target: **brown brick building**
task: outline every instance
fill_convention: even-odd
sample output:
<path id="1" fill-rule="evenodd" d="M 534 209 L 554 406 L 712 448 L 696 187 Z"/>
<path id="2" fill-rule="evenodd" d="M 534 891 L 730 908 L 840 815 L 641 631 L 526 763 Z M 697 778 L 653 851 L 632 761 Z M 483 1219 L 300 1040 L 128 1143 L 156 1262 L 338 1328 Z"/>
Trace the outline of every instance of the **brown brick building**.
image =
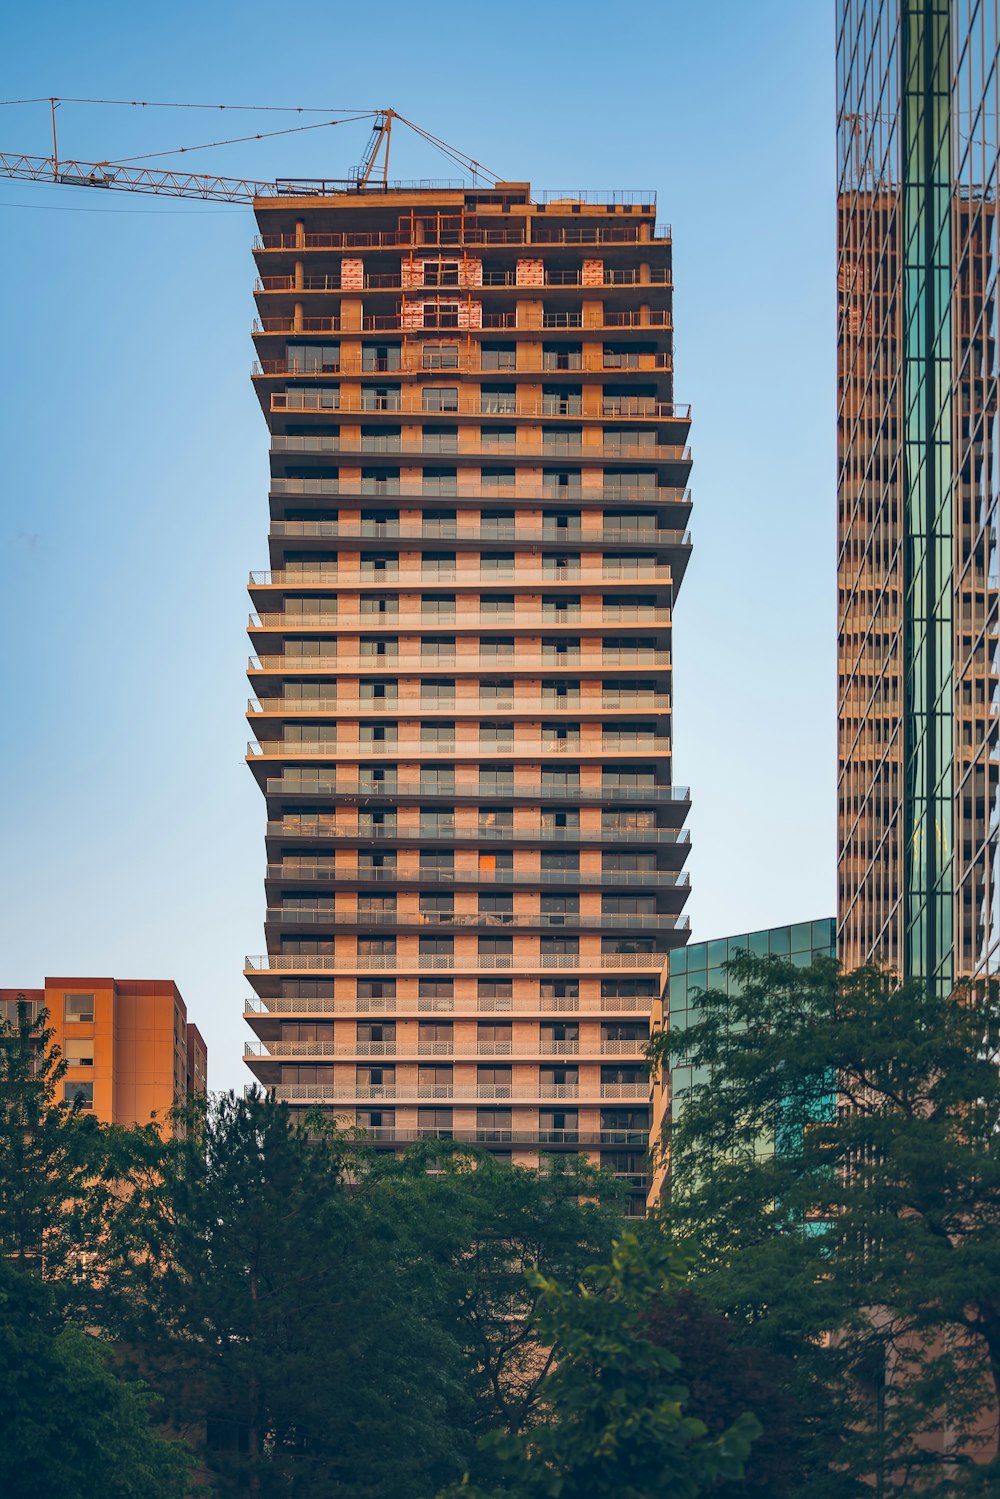
<path id="1" fill-rule="evenodd" d="M 256 385 L 271 435 L 270 571 L 251 575 L 251 766 L 267 799 L 267 954 L 247 960 L 252 1073 L 292 1104 L 325 1106 L 390 1146 L 430 1134 L 481 1141 L 524 1164 L 537 1163 L 539 1151 L 583 1148 L 641 1187 L 650 1102 L 641 1056 L 666 954 L 687 938 L 686 793 L 671 774 L 671 611 L 689 553 L 689 411 L 673 403 L 671 242 L 650 201 L 537 197 L 524 182 L 482 190 L 351 191 L 259 200 Z"/>

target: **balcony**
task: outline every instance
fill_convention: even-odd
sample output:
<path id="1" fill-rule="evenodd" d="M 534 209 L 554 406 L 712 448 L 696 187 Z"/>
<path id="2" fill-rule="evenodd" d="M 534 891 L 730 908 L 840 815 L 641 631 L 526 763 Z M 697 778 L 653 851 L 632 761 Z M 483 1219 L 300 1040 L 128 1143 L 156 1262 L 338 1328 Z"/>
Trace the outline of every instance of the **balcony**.
<path id="1" fill-rule="evenodd" d="M 382 996 L 375 998 L 359 996 L 333 997 L 247 996 L 244 1002 L 244 1017 L 251 1021 L 259 1017 L 282 1016 L 365 1016 L 370 1014 L 417 1015 L 430 1013 L 451 1014 L 460 1019 L 485 1014 L 516 1014 L 520 1018 L 559 1013 L 580 1014 L 637 1014 L 647 1018 L 651 1010 L 652 998 L 644 995 L 597 996 L 591 997 L 542 995 L 514 1000 L 512 995 L 478 995 L 457 1004 L 454 996 Z M 473 1054 L 483 1056 L 512 1054 L 512 1043 L 508 1041 L 481 1042 Z M 267 1042 L 265 1052 L 245 1052 L 249 1055 L 274 1054 L 275 1043 Z M 302 1054 L 301 1045 L 328 1045 L 323 1043 L 287 1043 L 298 1054 Z M 344 961 L 347 968 L 358 969 L 358 961 Z M 660 953 L 657 957 L 661 967 L 666 955 Z M 363 1043 L 370 1045 L 389 1045 L 393 1043 Z M 249 1046 L 266 1043 L 245 1043 Z"/>
<path id="2" fill-rule="evenodd" d="M 288 697 L 280 695 L 248 700 L 247 714 L 251 716 L 333 715 L 342 720 L 385 715 L 398 719 L 404 713 L 406 719 L 462 718 L 483 715 L 510 714 L 516 717 L 544 717 L 571 714 L 585 718 L 613 712 L 669 714 L 671 700 L 669 694 L 649 692 L 598 697 L 586 696 L 555 702 L 527 695 L 481 698 L 460 698 L 444 703 L 405 702 L 401 705 L 398 698 L 362 700 L 344 697 Z"/>
<path id="3" fill-rule="evenodd" d="M 342 799 L 440 801 L 558 801 L 573 806 L 618 804 L 639 802 L 652 807 L 687 805 L 691 799 L 690 788 L 678 785 L 652 784 L 638 785 L 628 784 L 591 786 L 565 782 L 543 784 L 504 778 L 463 780 L 449 785 L 417 779 L 394 779 L 388 775 L 384 781 L 370 783 L 348 775 L 336 776 L 325 772 L 305 781 L 291 776 L 269 778 L 265 784 L 266 795 L 328 796 Z"/>
<path id="4" fill-rule="evenodd" d="M 482 972 L 509 971 L 515 968 L 514 954 L 425 955 L 359 954 L 351 958 L 329 954 L 267 954 L 245 957 L 244 970 L 247 976 L 264 973 L 386 972 Z M 568 953 L 534 954 L 518 951 L 515 965 L 519 972 L 558 970 L 578 970 L 582 972 L 618 970 L 661 973 L 668 956 L 665 951 L 649 953 Z M 690 918 L 680 917 L 675 920 L 675 931 L 685 932 L 690 929 Z"/>
<path id="5" fill-rule="evenodd" d="M 527 889 L 550 886 L 586 889 L 624 888 L 637 890 L 687 888 L 691 879 L 687 873 L 659 870 L 581 872 L 577 870 L 508 870 L 473 867 L 454 869 L 427 868 L 418 865 L 374 866 L 320 866 L 287 860 L 280 864 L 267 864 L 267 880 L 322 884 L 408 886 L 523 886 Z"/>
<path id="6" fill-rule="evenodd" d="M 433 827 L 409 820 L 370 827 L 355 823 L 299 818 L 291 814 L 283 820 L 270 820 L 265 830 L 268 838 L 342 841 L 345 845 L 383 843 L 394 847 L 432 842 L 451 846 L 515 843 L 527 845 L 553 843 L 572 846 L 595 844 L 620 848 L 623 844 L 646 848 L 654 846 L 685 851 L 690 842 L 690 830 L 649 827 L 631 829 L 563 827 L 556 828 L 475 826 L 464 827 L 449 819 Z"/>
<path id="7" fill-rule="evenodd" d="M 460 609 L 433 613 L 404 607 L 387 616 L 344 610 L 335 614 L 250 616 L 247 630 L 294 634 L 307 627 L 345 633 L 367 633 L 391 623 L 393 631 L 407 634 L 438 633 L 442 630 L 466 632 L 485 632 L 504 626 L 543 632 L 568 628 L 579 634 L 607 627 L 631 626 L 664 628 L 673 622 L 669 607 L 637 606 L 570 608 L 548 612 L 531 607 L 523 600 L 510 609 L 479 612 L 465 602 Z M 452 570 L 431 575 L 423 574 L 414 579 L 385 574 L 376 586 L 436 588 L 444 584 L 473 582 L 472 578 Z M 536 586 L 545 587 L 549 581 L 539 578 Z M 351 586 L 351 579 L 343 579 L 341 587 Z M 374 580 L 365 578 L 364 584 L 371 587 Z M 477 574 L 476 580 L 479 585 L 484 581 Z"/>
<path id="8" fill-rule="evenodd" d="M 534 419 L 557 419 L 560 414 L 539 402 L 516 398 L 478 397 L 462 394 L 446 406 L 430 408 L 424 405 L 419 390 L 404 389 L 382 396 L 376 401 L 345 394 L 336 386 L 330 390 L 297 389 L 293 391 L 271 391 L 269 409 L 273 412 L 298 411 L 318 411 L 328 415 L 349 415 L 406 414 L 421 417 L 490 417 Z M 602 400 L 602 416 L 627 417 L 638 420 L 690 422 L 690 404 L 662 401 L 651 397 L 605 396 Z M 690 461 L 690 448 L 660 446 L 660 461 Z M 650 355 L 648 367 L 638 366 L 629 368 L 606 363 L 605 368 L 609 373 L 654 373 L 654 356 Z"/>
<path id="9" fill-rule="evenodd" d="M 540 655 L 524 652 L 495 655 L 484 652 L 472 655 L 449 653 L 433 656 L 411 653 L 394 653 L 375 657 L 336 655 L 299 656 L 271 655 L 251 656 L 248 660 L 247 675 L 271 672 L 281 676 L 366 674 L 390 670 L 404 676 L 440 676 L 442 672 L 462 678 L 497 674 L 515 676 L 549 674 L 560 676 L 581 673 L 585 668 L 588 674 L 620 669 L 629 669 L 664 673 L 671 670 L 671 654 L 666 650 L 636 648 L 631 650 L 606 649 L 593 661 L 576 651 Z"/>
<path id="10" fill-rule="evenodd" d="M 391 911 L 296 909 L 280 906 L 266 908 L 266 923 L 287 931 L 293 928 L 371 930 L 400 932 L 412 929 L 434 930 L 440 932 L 471 929 L 477 932 L 551 930 L 579 932 L 667 933 L 687 919 L 665 911 L 646 914 L 611 915 L 570 912 L 549 913 L 469 912 L 434 912 L 404 909 Z M 674 889 L 687 893 L 689 875 L 677 876 Z"/>

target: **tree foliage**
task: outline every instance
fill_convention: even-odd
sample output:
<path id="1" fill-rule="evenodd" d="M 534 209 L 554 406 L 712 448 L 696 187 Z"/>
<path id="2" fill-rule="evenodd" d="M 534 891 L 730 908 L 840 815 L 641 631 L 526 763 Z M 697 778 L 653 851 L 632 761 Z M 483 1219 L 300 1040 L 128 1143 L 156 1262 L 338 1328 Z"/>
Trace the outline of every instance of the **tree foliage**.
<path id="1" fill-rule="evenodd" d="M 945 1495 L 979 1491 L 995 1436 L 1000 1358 L 1000 1072 L 997 1065 L 1000 1002 L 993 986 L 943 996 L 871 968 L 843 974 L 829 959 L 803 970 L 777 959 L 739 957 L 730 967 L 732 993 L 709 991 L 700 997 L 698 1023 L 654 1040 L 653 1064 L 690 1063 L 697 1079 L 666 1142 L 671 1162 L 670 1218 L 675 1229 L 703 1246 L 703 1290 L 759 1343 L 795 1360 L 802 1382 L 812 1382 L 839 1437 L 811 1488 L 817 1493 L 848 1494 L 866 1473 L 883 1487 Z"/>
<path id="2" fill-rule="evenodd" d="M 333 1131 L 307 1129 L 271 1099 L 229 1095 L 208 1109 L 192 1108 L 164 1152 L 160 1181 L 130 1216 L 119 1242 L 114 1313 L 118 1334 L 141 1353 L 142 1369 L 167 1399 L 171 1418 L 204 1452 L 221 1492 L 268 1496 L 426 1499 L 464 1459 L 460 1351 L 419 1289 L 406 1253 L 406 1226 L 367 1209 L 346 1143 Z"/>
<path id="3" fill-rule="evenodd" d="M 29 1005 L 19 996 L 16 1022 L 0 1019 L 0 1255 L 22 1269 L 43 1268 L 48 1282 L 59 1284 L 72 1299 L 73 1282 L 98 1253 L 120 1193 L 119 1183 L 131 1173 L 126 1157 L 141 1132 L 122 1131 L 103 1125 L 76 1102 L 64 1102 L 59 1095 L 66 1068 L 43 1007 L 33 1019 Z"/>
<path id="4" fill-rule="evenodd" d="M 61 1317 L 53 1294 L 37 1277 L 17 1271 L 6 1259 L 0 1259 L 0 1492 L 8 1499 L 91 1499 L 99 1493 L 105 1499 L 183 1499 L 187 1492 L 188 1456 L 180 1443 L 159 1437 L 151 1426 L 151 1395 L 143 1386 L 121 1379 L 98 1342 Z"/>
<path id="5" fill-rule="evenodd" d="M 541 1419 L 524 1435 L 497 1433 L 486 1443 L 500 1464 L 500 1482 L 491 1493 L 517 1499 L 675 1499 L 691 1499 L 712 1489 L 720 1479 L 739 1480 L 760 1426 L 753 1415 L 745 1411 L 719 1435 L 710 1435 L 705 1423 L 684 1411 L 688 1396 L 677 1355 L 649 1336 L 649 1310 L 672 1297 L 687 1280 L 688 1261 L 661 1236 L 625 1234 L 613 1246 L 608 1263 L 588 1268 L 585 1284 L 567 1284 L 533 1271 L 527 1275 L 539 1295 L 533 1312 L 538 1335 L 554 1354 L 540 1387 Z M 451 1494 L 481 1494 L 468 1483 Z"/>

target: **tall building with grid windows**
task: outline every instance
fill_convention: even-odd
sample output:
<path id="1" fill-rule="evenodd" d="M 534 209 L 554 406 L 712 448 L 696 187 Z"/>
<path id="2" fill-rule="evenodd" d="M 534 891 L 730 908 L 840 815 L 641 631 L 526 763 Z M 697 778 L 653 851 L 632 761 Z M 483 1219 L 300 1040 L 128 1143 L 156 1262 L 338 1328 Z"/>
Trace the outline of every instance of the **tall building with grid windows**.
<path id="1" fill-rule="evenodd" d="M 1000 763 L 997 737 L 1000 450 L 997 197 L 1000 190 L 998 32 L 997 0 L 840 0 L 838 44 L 839 146 L 839 564 L 839 955 L 847 967 L 872 958 L 946 988 L 959 978 L 997 969 L 1000 958 Z"/>
<path id="2" fill-rule="evenodd" d="M 267 954 L 247 960 L 253 1075 L 293 1105 L 323 1105 L 388 1147 L 435 1134 L 482 1142 L 524 1165 L 543 1151 L 582 1150 L 629 1179 L 642 1202 L 650 1101 L 641 1058 L 667 952 L 686 940 L 688 791 L 674 785 L 671 768 L 671 612 L 689 553 L 689 411 L 673 402 L 671 242 L 650 201 L 533 196 L 527 183 L 487 189 L 338 192 L 259 200 L 256 384 L 271 435 L 270 571 L 252 574 L 250 762 L 267 804 Z"/>

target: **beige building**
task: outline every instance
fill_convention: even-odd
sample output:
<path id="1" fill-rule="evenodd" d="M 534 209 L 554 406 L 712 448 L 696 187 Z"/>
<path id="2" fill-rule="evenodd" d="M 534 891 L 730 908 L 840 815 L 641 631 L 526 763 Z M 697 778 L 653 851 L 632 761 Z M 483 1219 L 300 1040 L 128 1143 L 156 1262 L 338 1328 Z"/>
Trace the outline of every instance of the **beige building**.
<path id="1" fill-rule="evenodd" d="M 267 954 L 248 959 L 248 1063 L 257 1079 L 296 1106 L 325 1106 L 388 1146 L 435 1134 L 479 1141 L 525 1165 L 542 1152 L 583 1149 L 643 1189 L 650 1096 L 641 1058 L 667 952 L 687 938 L 687 790 L 673 786 L 671 766 L 671 611 L 689 553 L 689 411 L 673 402 L 671 241 L 652 204 L 623 195 L 547 200 L 522 182 L 481 190 L 342 191 L 258 200 L 257 388 L 271 435 L 270 570 L 251 575 L 251 766 L 267 801 Z"/>

